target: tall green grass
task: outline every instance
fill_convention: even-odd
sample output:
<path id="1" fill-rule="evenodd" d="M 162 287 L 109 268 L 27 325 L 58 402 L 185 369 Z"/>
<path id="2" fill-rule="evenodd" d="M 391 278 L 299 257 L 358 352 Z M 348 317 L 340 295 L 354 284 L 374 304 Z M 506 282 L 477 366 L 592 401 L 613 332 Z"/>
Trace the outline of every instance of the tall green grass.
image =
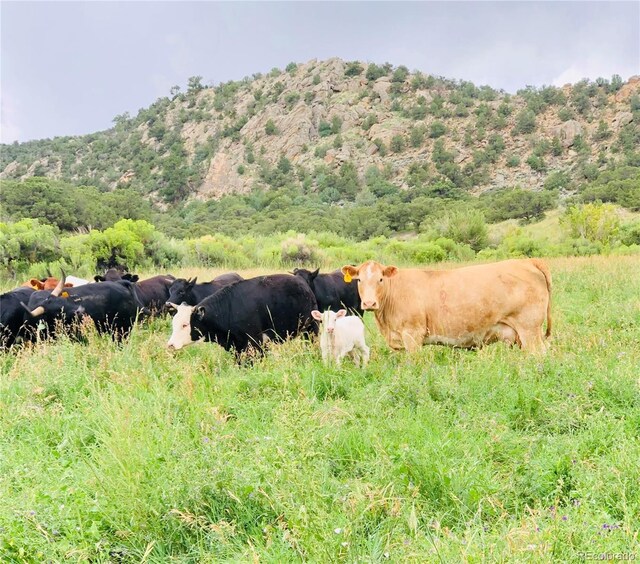
<path id="1" fill-rule="evenodd" d="M 498 344 L 474 352 L 433 346 L 412 355 L 389 352 L 367 313 L 367 337 L 372 350 L 371 364 L 363 371 L 346 362 L 341 369 L 322 367 L 317 345 L 299 340 L 274 347 L 263 360 L 241 366 L 218 346 L 203 343 L 172 354 L 165 349 L 171 326 L 164 318 L 141 327 L 121 346 L 91 333 L 87 345 L 61 338 L 0 356 L 0 562 L 75 561 L 110 562 L 334 562 L 579 561 L 581 552 L 640 553 L 640 259 L 598 257 L 550 261 L 554 279 L 553 309 L 555 334 L 550 352 L 541 358 Z"/>

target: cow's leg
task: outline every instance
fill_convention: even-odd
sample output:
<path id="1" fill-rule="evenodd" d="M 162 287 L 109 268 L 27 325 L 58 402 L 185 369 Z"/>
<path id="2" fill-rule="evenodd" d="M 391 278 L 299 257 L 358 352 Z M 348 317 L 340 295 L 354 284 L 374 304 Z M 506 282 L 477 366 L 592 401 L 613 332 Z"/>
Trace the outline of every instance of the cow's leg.
<path id="1" fill-rule="evenodd" d="M 412 353 L 420 349 L 423 343 L 422 336 L 418 332 L 409 330 L 402 330 L 401 336 L 404 347 L 408 352 Z"/>
<path id="2" fill-rule="evenodd" d="M 517 331 L 518 332 L 519 342 L 522 349 L 528 352 L 535 353 L 542 353 L 546 352 L 546 348 L 541 329 L 539 327 L 534 329 L 524 328 Z"/>
<path id="3" fill-rule="evenodd" d="M 363 367 L 366 367 L 368 363 L 370 356 L 370 349 L 363 343 L 362 342 L 359 346 L 361 351 L 362 351 L 362 357 Z"/>
<path id="4" fill-rule="evenodd" d="M 359 350 L 356 345 L 352 350 L 351 349 L 350 355 L 353 359 L 354 363 L 356 367 L 360 367 L 361 363 L 361 355 Z"/>

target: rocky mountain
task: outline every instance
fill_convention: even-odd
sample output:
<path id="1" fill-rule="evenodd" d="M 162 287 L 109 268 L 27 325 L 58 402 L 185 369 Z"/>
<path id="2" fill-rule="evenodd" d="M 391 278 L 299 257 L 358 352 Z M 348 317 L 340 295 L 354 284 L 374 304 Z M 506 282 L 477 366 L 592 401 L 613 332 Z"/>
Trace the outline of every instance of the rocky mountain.
<path id="1" fill-rule="evenodd" d="M 639 137 L 640 78 L 585 81 L 562 87 L 524 88 L 514 95 L 463 81 L 456 81 L 386 65 L 351 62 L 334 59 L 287 65 L 287 69 L 207 88 L 198 76 L 191 79 L 186 93 L 176 89 L 133 117 L 126 114 L 115 117 L 113 129 L 79 137 L 68 137 L 1 146 L 0 178 L 21 179 L 36 175 L 97 186 L 105 190 L 130 185 L 161 206 L 197 199 L 217 199 L 229 193 L 247 193 L 257 186 L 270 186 L 269 171 L 290 167 L 312 187 L 322 171 L 338 171 L 348 162 L 362 179 L 372 166 L 385 171 L 386 177 L 398 187 L 411 190 L 417 175 L 434 182 L 442 178 L 471 193 L 513 186 L 538 190 L 552 172 L 563 171 L 568 179 L 588 178 L 592 171 L 622 159 L 636 150 Z"/>

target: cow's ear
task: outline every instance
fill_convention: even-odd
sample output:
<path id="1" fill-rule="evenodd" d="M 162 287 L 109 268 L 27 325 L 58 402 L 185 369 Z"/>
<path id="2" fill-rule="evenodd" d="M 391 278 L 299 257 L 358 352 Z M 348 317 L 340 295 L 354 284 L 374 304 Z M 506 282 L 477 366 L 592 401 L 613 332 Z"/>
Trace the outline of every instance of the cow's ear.
<path id="1" fill-rule="evenodd" d="M 195 278 L 189 280 L 188 282 L 188 286 L 191 287 L 192 287 L 196 284 L 197 280 L 197 277 L 193 277 Z"/>
<path id="2" fill-rule="evenodd" d="M 319 273 L 320 268 L 317 268 L 315 271 L 311 272 L 311 278 L 314 279 Z"/>
<path id="3" fill-rule="evenodd" d="M 131 275 L 130 277 L 130 281 L 134 283 L 138 282 L 139 280 L 139 276 L 137 275 Z"/>
<path id="4" fill-rule="evenodd" d="M 204 306 L 200 306 L 195 308 L 195 313 L 198 319 L 201 320 L 203 319 L 205 314 L 205 310 Z"/>
<path id="5" fill-rule="evenodd" d="M 388 266 L 384 268 L 383 272 L 383 276 L 390 277 L 392 277 L 396 275 L 398 271 L 397 267 L 393 266 Z"/>
<path id="6" fill-rule="evenodd" d="M 347 265 L 342 267 L 341 271 L 344 276 L 344 281 L 348 283 L 353 279 L 357 279 L 358 275 L 358 269 L 351 265 Z"/>
<path id="7" fill-rule="evenodd" d="M 30 286 L 34 289 L 38 290 L 42 290 L 44 287 L 44 285 L 40 280 L 33 278 L 29 280 L 29 282 Z"/>
<path id="8" fill-rule="evenodd" d="M 322 313 L 318 310 L 312 310 L 311 313 L 312 317 L 317 320 L 320 321 L 322 320 Z"/>
<path id="9" fill-rule="evenodd" d="M 102 282 L 106 281 L 106 279 L 105 277 L 100 275 L 96 275 L 95 277 L 94 275 L 94 281 L 97 282 Z"/>
<path id="10" fill-rule="evenodd" d="M 340 309 L 336 314 L 336 318 L 340 318 L 345 316 L 347 313 L 346 309 Z"/>

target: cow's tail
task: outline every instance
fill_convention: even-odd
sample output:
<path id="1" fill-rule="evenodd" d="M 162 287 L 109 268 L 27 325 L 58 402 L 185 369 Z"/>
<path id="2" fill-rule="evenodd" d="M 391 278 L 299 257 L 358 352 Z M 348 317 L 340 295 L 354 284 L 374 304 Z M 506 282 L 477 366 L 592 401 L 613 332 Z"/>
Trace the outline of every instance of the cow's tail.
<path id="1" fill-rule="evenodd" d="M 531 259 L 533 264 L 540 270 L 543 275 L 544 275 L 548 292 L 547 316 L 546 321 L 547 325 L 546 330 L 545 337 L 548 338 L 551 336 L 552 328 L 551 305 L 551 298 L 552 280 L 550 271 L 548 267 L 545 262 L 539 259 Z"/>

